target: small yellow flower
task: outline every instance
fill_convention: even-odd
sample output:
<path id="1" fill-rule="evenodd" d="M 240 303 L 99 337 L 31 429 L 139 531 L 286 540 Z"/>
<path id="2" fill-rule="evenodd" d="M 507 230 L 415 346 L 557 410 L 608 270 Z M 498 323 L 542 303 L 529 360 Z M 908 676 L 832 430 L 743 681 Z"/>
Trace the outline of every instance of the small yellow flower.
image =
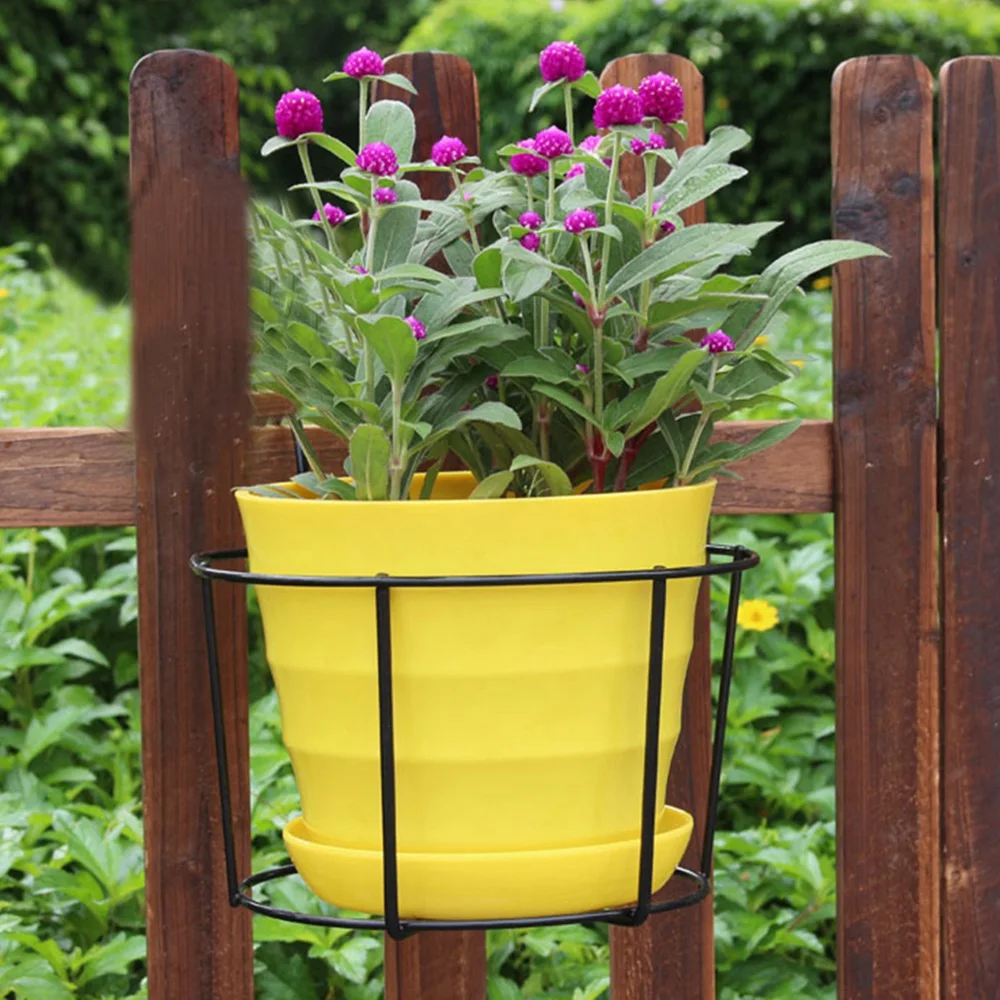
<path id="1" fill-rule="evenodd" d="M 762 347 L 766 345 L 769 341 L 769 336 L 761 334 L 756 337 L 754 341 L 754 346 Z"/>
<path id="2" fill-rule="evenodd" d="M 9 289 L 4 288 L 0 288 L 0 301 L 6 298 L 10 295 Z"/>
<path id="3" fill-rule="evenodd" d="M 825 290 L 830 288 L 832 284 L 832 279 L 828 276 L 822 276 L 815 280 L 812 287 L 816 290 Z"/>
<path id="4" fill-rule="evenodd" d="M 803 368 L 805 363 L 803 360 L 795 359 L 788 362 L 789 364 L 798 368 Z"/>
<path id="5" fill-rule="evenodd" d="M 752 599 L 741 602 L 738 611 L 738 624 L 745 629 L 753 631 L 766 631 L 774 628 L 779 623 L 779 613 L 776 607 L 766 600 L 760 599 Z"/>

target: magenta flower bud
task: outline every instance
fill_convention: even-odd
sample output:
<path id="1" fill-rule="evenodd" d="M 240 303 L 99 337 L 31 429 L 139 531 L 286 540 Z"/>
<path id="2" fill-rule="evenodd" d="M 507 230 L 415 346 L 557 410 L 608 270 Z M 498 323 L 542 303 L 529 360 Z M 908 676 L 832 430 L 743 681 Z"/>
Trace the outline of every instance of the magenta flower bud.
<path id="1" fill-rule="evenodd" d="M 352 269 L 357 273 L 361 275 L 366 275 L 369 273 L 366 268 L 361 265 L 355 265 Z"/>
<path id="2" fill-rule="evenodd" d="M 649 148 L 647 143 L 640 139 L 631 139 L 630 146 L 631 151 L 635 156 L 640 156 Z"/>
<path id="3" fill-rule="evenodd" d="M 667 124 L 682 120 L 684 112 L 684 92 L 677 79 L 667 73 L 657 73 L 644 78 L 640 83 L 638 92 L 640 97 L 643 117 L 656 118 Z"/>
<path id="4" fill-rule="evenodd" d="M 660 225 L 660 232 L 668 235 L 676 230 L 675 224 L 669 220 L 663 220 Z M 652 213 L 654 217 L 657 215 L 663 203 L 662 201 L 653 202 L 652 209 Z"/>
<path id="5" fill-rule="evenodd" d="M 434 164 L 440 167 L 450 166 L 465 157 L 467 153 L 467 147 L 461 139 L 445 135 L 432 146 L 431 157 Z"/>
<path id="6" fill-rule="evenodd" d="M 573 290 L 572 294 L 572 298 L 576 305 L 582 308 L 586 308 L 586 303 L 584 299 L 581 294 Z"/>
<path id="7" fill-rule="evenodd" d="M 603 136 L 596 134 L 587 137 L 579 143 L 579 149 L 586 152 L 596 154 L 598 148 L 603 138 Z"/>
<path id="8" fill-rule="evenodd" d="M 539 249 L 541 242 L 540 236 L 534 232 L 530 232 L 523 235 L 519 241 L 521 246 L 527 250 L 535 252 Z"/>
<path id="9" fill-rule="evenodd" d="M 590 372 L 590 366 L 583 364 L 577 364 L 575 367 L 576 371 L 583 375 L 588 375 Z"/>
<path id="10" fill-rule="evenodd" d="M 596 228 L 599 224 L 597 215 L 592 211 L 588 209 L 578 209 L 569 213 L 564 220 L 564 227 L 567 232 L 574 234 L 579 234 L 589 229 Z"/>
<path id="11" fill-rule="evenodd" d="M 586 62 L 584 54 L 573 42 L 556 41 L 547 46 L 539 55 L 539 66 L 542 78 L 545 82 L 550 83 L 565 79 L 572 82 L 582 77 L 586 71 Z"/>
<path id="12" fill-rule="evenodd" d="M 321 132 L 323 128 L 323 111 L 318 98 L 310 92 L 298 89 L 285 93 L 276 104 L 274 115 L 275 123 L 279 136 L 294 140 L 303 134 L 311 132 Z"/>
<path id="13" fill-rule="evenodd" d="M 397 199 L 396 193 L 392 188 L 384 187 L 378 187 L 373 194 L 374 201 L 380 205 L 386 206 L 394 204 Z"/>
<path id="14" fill-rule="evenodd" d="M 534 149 L 540 154 L 550 160 L 562 156 L 571 154 L 574 150 L 573 142 L 567 133 L 558 127 L 553 126 L 539 132 L 534 139 Z"/>
<path id="15" fill-rule="evenodd" d="M 722 329 L 708 334 L 701 340 L 700 345 L 712 354 L 731 352 L 735 350 L 735 343 Z"/>
<path id="16" fill-rule="evenodd" d="M 527 211 L 522 213 L 518 220 L 519 225 L 527 228 L 533 230 L 540 228 L 543 223 L 543 219 L 538 213 L 531 211 Z"/>
<path id="17" fill-rule="evenodd" d="M 565 176 L 564 180 L 570 180 L 574 178 L 585 174 L 585 166 L 581 163 L 576 163 L 568 170 Z"/>
<path id="18" fill-rule="evenodd" d="M 484 384 L 486 388 L 494 391 L 498 388 L 499 382 L 498 375 L 493 374 L 486 377 Z"/>
<path id="19" fill-rule="evenodd" d="M 398 171 L 398 163 L 396 154 L 392 147 L 382 142 L 368 143 L 357 155 L 356 165 L 359 170 L 379 176 L 392 176 Z"/>
<path id="20" fill-rule="evenodd" d="M 384 75 L 385 71 L 384 61 L 379 54 L 365 47 L 348 54 L 343 66 L 343 72 L 356 79 L 360 79 L 366 76 L 379 76 Z"/>
<path id="21" fill-rule="evenodd" d="M 330 203 L 323 204 L 323 212 L 330 226 L 337 226 L 344 222 L 346 218 L 345 212 L 340 208 Z M 312 216 L 313 221 L 322 222 L 319 210 L 316 210 Z"/>
<path id="22" fill-rule="evenodd" d="M 594 124 L 599 128 L 605 128 L 617 125 L 635 125 L 642 121 L 643 114 L 639 95 L 631 88 L 618 84 L 604 91 L 596 101 L 593 118 Z"/>
<path id="23" fill-rule="evenodd" d="M 421 341 L 426 338 L 427 334 L 425 327 L 414 315 L 405 317 L 405 321 L 410 327 L 416 340 Z"/>
<path id="24" fill-rule="evenodd" d="M 647 148 L 650 150 L 656 150 L 665 149 L 667 146 L 666 139 L 655 131 L 651 133 L 647 143 Z"/>
<path id="25" fill-rule="evenodd" d="M 543 157 L 530 152 L 514 154 L 510 160 L 510 169 L 516 174 L 531 177 L 548 171 L 548 161 Z M 534 150 L 534 141 L 529 139 L 521 141 L 516 145 L 528 150 Z"/>

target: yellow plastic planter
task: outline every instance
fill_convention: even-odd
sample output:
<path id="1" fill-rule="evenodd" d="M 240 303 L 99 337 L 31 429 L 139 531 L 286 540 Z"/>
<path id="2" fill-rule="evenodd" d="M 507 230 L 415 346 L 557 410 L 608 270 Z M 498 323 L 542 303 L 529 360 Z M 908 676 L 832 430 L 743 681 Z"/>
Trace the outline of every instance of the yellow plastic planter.
<path id="1" fill-rule="evenodd" d="M 402 917 L 464 919 L 540 916 L 630 903 L 636 894 L 650 604 L 649 582 L 565 586 L 393 591 L 391 607 L 394 681 L 400 902 Z M 703 564 L 714 483 L 679 489 L 535 499 L 465 500 L 474 482 L 465 472 L 439 476 L 434 500 L 413 502 L 298 501 L 237 492 L 253 572 L 312 575 L 467 575 L 578 572 Z M 382 895 L 375 610 L 373 590 L 258 587 L 267 654 L 280 700 L 283 730 L 301 796 L 303 815 L 285 829 L 285 845 L 306 882 L 325 900 L 346 908 L 379 913 Z M 662 801 L 679 728 L 683 685 L 692 643 L 698 580 L 668 584 L 659 777 Z M 654 887 L 661 886 L 677 866 L 691 833 L 690 816 L 666 806 L 658 819 Z"/>

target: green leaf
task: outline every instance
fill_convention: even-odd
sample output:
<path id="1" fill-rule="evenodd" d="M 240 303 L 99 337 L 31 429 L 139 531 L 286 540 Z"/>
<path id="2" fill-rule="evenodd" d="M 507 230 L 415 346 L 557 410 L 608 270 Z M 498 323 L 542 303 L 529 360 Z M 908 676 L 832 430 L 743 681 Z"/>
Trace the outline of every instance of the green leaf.
<path id="1" fill-rule="evenodd" d="M 469 277 L 473 275 L 473 251 L 469 243 L 464 239 L 459 238 L 443 248 L 444 255 L 454 275 L 458 277 Z"/>
<path id="2" fill-rule="evenodd" d="M 601 95 L 602 91 L 602 87 L 598 78 L 592 71 L 587 71 L 584 75 L 577 80 L 573 82 L 572 87 L 581 91 L 588 96 L 595 99 Z"/>
<path id="3" fill-rule="evenodd" d="M 699 365 L 706 359 L 707 353 L 699 348 L 693 348 L 680 357 L 672 369 L 657 380 L 644 404 L 625 432 L 625 438 L 631 438 L 652 423 L 666 410 L 678 402 L 686 392 L 691 379 Z"/>
<path id="4" fill-rule="evenodd" d="M 297 145 L 299 139 L 291 139 L 280 136 L 271 136 L 263 145 L 260 152 L 263 157 L 266 157 L 281 149 Z"/>
<path id="5" fill-rule="evenodd" d="M 502 288 L 501 272 L 502 268 L 502 253 L 499 247 L 491 246 L 481 251 L 473 260 L 473 273 L 480 288 Z"/>
<path id="6" fill-rule="evenodd" d="M 391 381 L 398 386 L 402 385 L 418 354 L 418 344 L 409 325 L 397 316 L 382 316 L 373 322 L 365 317 L 358 317 L 358 326 L 361 333 L 374 350 L 384 366 Z"/>
<path id="7" fill-rule="evenodd" d="M 620 457 L 624 449 L 625 443 L 625 437 L 620 431 L 611 431 L 606 434 L 604 438 L 605 443 L 608 448 L 615 457 Z"/>
<path id="8" fill-rule="evenodd" d="M 549 281 L 550 269 L 543 264 L 537 263 L 533 265 L 515 257 L 508 257 L 503 261 L 502 276 L 503 288 L 509 298 L 513 301 L 518 302 L 535 294 L 542 290 Z"/>
<path id="9" fill-rule="evenodd" d="M 304 133 L 299 139 L 307 139 L 313 144 L 335 155 L 349 166 L 353 168 L 356 164 L 357 155 L 352 149 L 339 139 L 322 132 Z"/>
<path id="10" fill-rule="evenodd" d="M 418 92 L 412 82 L 406 77 L 399 73 L 388 73 L 374 78 L 378 80 L 399 88 L 404 90 L 411 94 L 416 95 Z"/>
<path id="11" fill-rule="evenodd" d="M 417 212 L 398 211 L 398 207 L 419 199 L 419 190 L 415 184 L 406 180 L 400 180 L 395 183 L 395 190 L 399 199 L 393 209 L 384 213 L 378 224 L 375 236 L 373 258 L 373 269 L 376 274 L 407 264 L 409 255 L 416 235 L 419 221 Z"/>
<path id="12" fill-rule="evenodd" d="M 146 955 L 146 942 L 144 937 L 136 935 L 128 936 L 124 933 L 120 933 L 109 940 L 92 948 L 85 954 L 81 973 L 77 981 L 79 986 L 83 986 L 92 980 L 108 975 L 126 975 L 131 965 L 144 959 Z"/>
<path id="13" fill-rule="evenodd" d="M 346 500 L 357 500 L 357 490 L 355 485 L 344 480 L 338 477 L 330 477 L 317 484 L 317 491 L 324 496 L 335 495 L 341 499 Z"/>
<path id="14" fill-rule="evenodd" d="M 586 421 L 591 424 L 597 424 L 595 415 L 580 401 L 565 391 L 544 383 L 536 383 L 532 388 L 532 392 L 537 392 L 547 396 Z"/>
<path id="15" fill-rule="evenodd" d="M 551 495 L 556 496 L 572 495 L 573 491 L 572 483 L 566 473 L 558 466 L 553 463 L 528 455 L 523 454 L 515 457 L 510 466 L 511 473 L 525 469 L 535 469 L 542 476 Z"/>
<path id="16" fill-rule="evenodd" d="M 540 379 L 545 382 L 557 384 L 575 381 L 574 377 L 555 362 L 550 359 L 542 357 L 525 357 L 514 361 L 503 369 L 499 374 L 503 377 L 530 377 Z"/>
<path id="17" fill-rule="evenodd" d="M 351 473 L 356 485 L 358 499 L 367 501 L 384 500 L 388 499 L 389 481 L 389 472 L 388 468 L 391 451 L 390 439 L 382 428 L 371 424 L 362 424 L 356 428 L 350 439 L 349 449 L 351 465 Z"/>
<path id="18" fill-rule="evenodd" d="M 367 113 L 365 130 L 367 143 L 384 142 L 393 148 L 401 165 L 411 162 L 416 132 L 415 118 L 411 109 L 400 101 L 390 100 L 382 100 L 373 104 Z"/>
<path id="19" fill-rule="evenodd" d="M 591 298 L 591 291 L 585 279 L 569 266 L 550 264 L 551 270 L 566 284 L 574 291 L 583 297 L 588 302 Z"/>
<path id="20" fill-rule="evenodd" d="M 491 499 L 502 498 L 506 493 L 514 477 L 511 471 L 504 470 L 492 474 L 479 482 L 470 495 L 469 499 Z"/>
<path id="21" fill-rule="evenodd" d="M 495 401 L 487 401 L 469 410 L 464 410 L 454 415 L 425 439 L 423 445 L 427 447 L 446 437 L 454 431 L 469 423 L 479 422 L 502 425 L 520 431 L 522 423 L 516 412 L 505 404 Z"/>
<path id="22" fill-rule="evenodd" d="M 535 89 L 532 95 L 529 106 L 529 112 L 534 111 L 540 100 L 548 93 L 557 87 L 561 87 L 563 80 L 559 80 L 545 83 Z"/>

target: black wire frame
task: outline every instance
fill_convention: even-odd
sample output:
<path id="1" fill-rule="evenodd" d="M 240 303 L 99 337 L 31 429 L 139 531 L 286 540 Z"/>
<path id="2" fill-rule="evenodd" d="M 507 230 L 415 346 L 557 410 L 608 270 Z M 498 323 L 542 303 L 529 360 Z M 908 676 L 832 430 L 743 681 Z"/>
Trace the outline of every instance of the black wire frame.
<path id="1" fill-rule="evenodd" d="M 700 903 L 709 893 L 727 711 L 733 667 L 737 614 L 743 573 L 760 563 L 758 554 L 741 546 L 708 544 L 708 557 L 725 557 L 726 561 L 685 568 L 656 567 L 647 570 L 492 576 L 406 577 L 399 576 L 351 577 L 273 575 L 216 567 L 213 562 L 247 558 L 247 549 L 221 550 L 192 555 L 189 566 L 201 580 L 229 904 L 284 921 L 320 926 L 383 931 L 398 941 L 424 930 L 508 929 L 596 922 L 636 927 L 652 915 Z M 401 919 L 399 908 L 391 615 L 391 593 L 396 589 L 495 587 L 631 582 L 651 583 L 650 626 L 637 902 L 630 906 L 548 916 L 463 920 Z M 297 873 L 292 863 L 238 878 L 213 595 L 213 581 L 250 585 L 331 588 L 368 588 L 374 591 L 376 618 L 384 916 L 370 918 L 305 914 L 276 907 L 252 898 L 252 888 Z M 707 804 L 698 871 L 679 866 L 674 874 L 694 886 L 686 894 L 653 902 L 653 860 L 657 811 L 657 777 L 667 585 L 669 580 L 692 579 L 718 575 L 730 575 L 729 594 Z"/>

